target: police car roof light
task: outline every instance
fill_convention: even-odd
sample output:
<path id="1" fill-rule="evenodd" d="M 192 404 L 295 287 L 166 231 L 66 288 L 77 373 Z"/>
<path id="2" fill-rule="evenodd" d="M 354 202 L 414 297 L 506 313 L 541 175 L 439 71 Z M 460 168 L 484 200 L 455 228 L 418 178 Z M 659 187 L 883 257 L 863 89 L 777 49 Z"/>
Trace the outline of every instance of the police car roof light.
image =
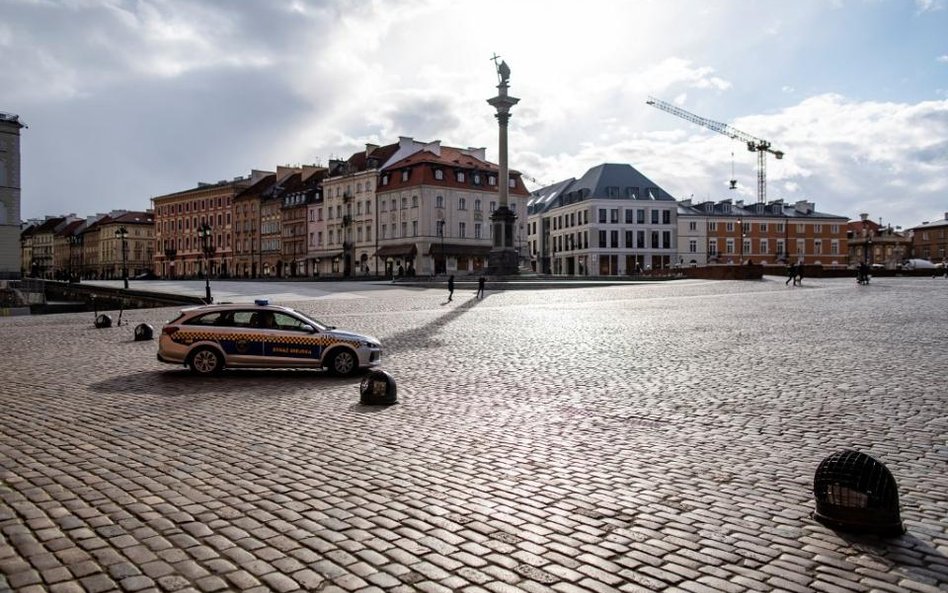
<path id="1" fill-rule="evenodd" d="M 267 299 L 257 299 L 254 301 L 256 305 L 260 305 L 262 306 L 269 305 L 269 300 Z"/>

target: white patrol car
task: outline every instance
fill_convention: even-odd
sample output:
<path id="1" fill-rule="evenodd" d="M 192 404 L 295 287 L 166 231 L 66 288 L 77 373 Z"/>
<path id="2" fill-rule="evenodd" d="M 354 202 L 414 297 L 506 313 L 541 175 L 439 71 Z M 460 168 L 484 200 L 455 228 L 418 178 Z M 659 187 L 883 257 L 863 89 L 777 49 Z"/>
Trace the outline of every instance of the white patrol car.
<path id="1" fill-rule="evenodd" d="M 267 300 L 258 300 L 253 304 L 209 305 L 183 309 L 178 317 L 164 326 L 160 335 L 157 357 L 160 362 L 186 365 L 196 374 L 206 375 L 219 373 L 226 367 L 265 368 L 327 368 L 336 375 L 350 375 L 361 369 L 378 366 L 381 361 L 381 346 L 376 338 L 335 329 L 293 309 L 269 304 Z"/>

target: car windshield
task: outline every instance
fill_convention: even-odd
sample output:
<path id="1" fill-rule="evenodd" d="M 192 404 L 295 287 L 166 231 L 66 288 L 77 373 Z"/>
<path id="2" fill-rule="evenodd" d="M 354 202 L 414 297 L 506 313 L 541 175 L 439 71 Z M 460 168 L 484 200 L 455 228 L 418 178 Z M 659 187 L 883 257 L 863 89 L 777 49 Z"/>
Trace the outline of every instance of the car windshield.
<path id="1" fill-rule="evenodd" d="M 333 329 L 334 326 L 329 325 L 317 320 L 310 316 L 304 313 L 294 309 L 292 311 L 297 315 L 305 320 L 309 323 L 316 329 L 319 331 L 324 331 L 328 330 Z"/>

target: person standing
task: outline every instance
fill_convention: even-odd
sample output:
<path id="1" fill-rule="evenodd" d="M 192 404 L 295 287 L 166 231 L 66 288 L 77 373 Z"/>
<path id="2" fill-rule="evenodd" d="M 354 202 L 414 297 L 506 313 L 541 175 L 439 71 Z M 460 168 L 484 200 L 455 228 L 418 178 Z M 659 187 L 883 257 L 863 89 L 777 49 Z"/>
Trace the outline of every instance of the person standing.
<path id="1" fill-rule="evenodd" d="M 795 280 L 797 272 L 795 264 L 789 264 L 787 270 L 788 278 L 784 285 L 789 285 L 791 281 L 794 281 L 794 285 L 796 284 Z"/>
<path id="2" fill-rule="evenodd" d="M 478 289 L 475 297 L 479 299 L 483 298 L 485 287 L 485 280 L 484 276 L 481 276 L 478 281 Z"/>
<path id="3" fill-rule="evenodd" d="M 448 281 L 448 289 L 449 293 L 448 302 L 452 301 L 454 289 L 454 275 L 450 275 Z"/>

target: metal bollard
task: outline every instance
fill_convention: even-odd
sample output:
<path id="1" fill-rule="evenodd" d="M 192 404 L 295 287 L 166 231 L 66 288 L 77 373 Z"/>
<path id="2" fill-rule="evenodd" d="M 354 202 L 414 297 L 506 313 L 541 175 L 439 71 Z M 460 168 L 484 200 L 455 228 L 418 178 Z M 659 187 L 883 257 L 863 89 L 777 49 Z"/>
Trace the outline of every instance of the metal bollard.
<path id="1" fill-rule="evenodd" d="M 360 403 L 368 405 L 388 405 L 397 403 L 397 392 L 396 383 L 394 379 L 389 373 L 379 370 L 372 371 L 362 380 L 360 388 Z"/>

